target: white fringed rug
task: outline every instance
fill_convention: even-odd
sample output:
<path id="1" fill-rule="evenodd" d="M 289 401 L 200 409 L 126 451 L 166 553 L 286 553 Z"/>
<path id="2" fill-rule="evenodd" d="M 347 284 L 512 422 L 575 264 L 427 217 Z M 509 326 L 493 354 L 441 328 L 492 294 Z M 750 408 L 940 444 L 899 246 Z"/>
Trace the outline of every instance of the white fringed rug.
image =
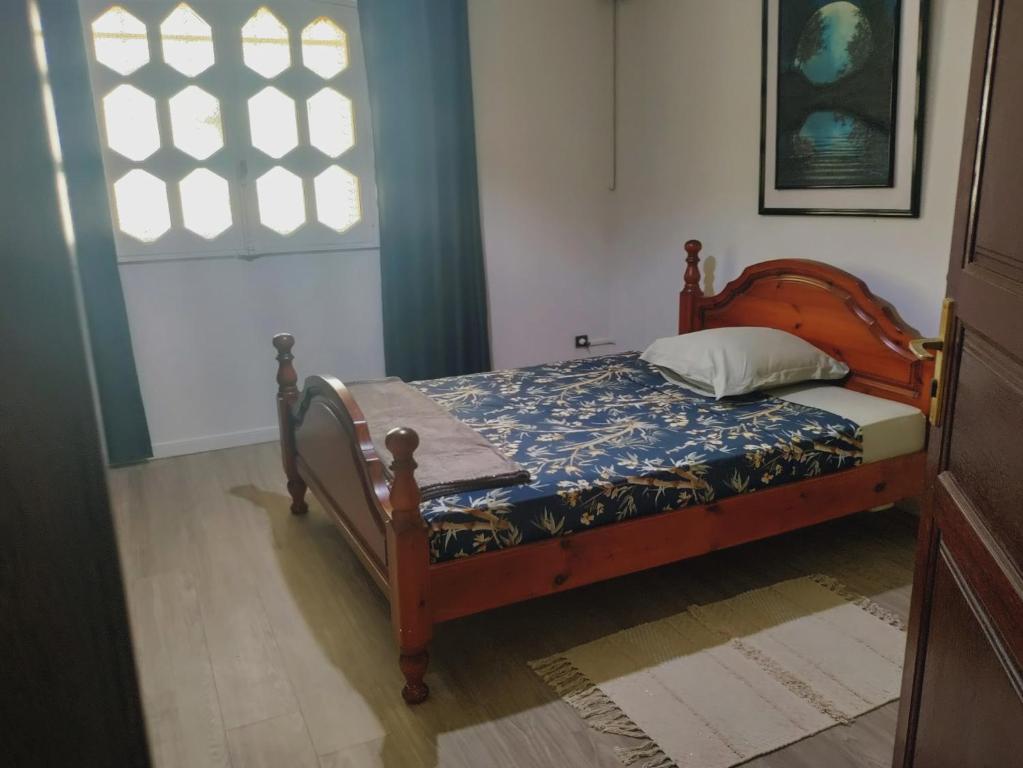
<path id="1" fill-rule="evenodd" d="M 729 768 L 854 718 L 898 698 L 905 639 L 901 621 L 867 599 L 853 594 L 829 577 L 817 575 L 790 580 L 619 632 L 529 665 L 596 730 L 637 738 L 637 746 L 617 750 L 622 763 L 637 768 Z"/>

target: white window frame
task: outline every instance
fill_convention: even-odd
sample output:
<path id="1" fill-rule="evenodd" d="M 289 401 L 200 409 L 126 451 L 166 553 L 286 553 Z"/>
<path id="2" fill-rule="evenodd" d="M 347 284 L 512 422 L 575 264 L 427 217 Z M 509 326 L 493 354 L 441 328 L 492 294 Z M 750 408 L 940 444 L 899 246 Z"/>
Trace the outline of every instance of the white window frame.
<path id="1" fill-rule="evenodd" d="M 267 255 L 365 250 L 379 248 L 378 215 L 372 135 L 363 51 L 355 0 L 184 0 L 212 29 L 215 64 L 195 77 L 187 77 L 163 62 L 159 26 L 182 0 L 80 0 L 90 73 L 119 262 L 233 257 L 252 258 Z M 161 148 L 143 161 L 131 161 L 108 146 L 102 103 L 103 96 L 121 84 L 133 85 L 156 99 Z M 171 229 L 149 244 L 120 231 L 112 184 L 136 167 L 166 182 L 171 216 Z M 220 100 L 225 146 L 205 160 L 198 160 L 172 146 L 168 99 L 189 85 L 199 86 Z M 91 23 L 112 6 L 120 6 L 147 25 L 150 62 L 128 75 L 121 75 L 95 60 Z M 178 181 L 197 168 L 206 168 L 229 181 L 233 225 L 210 241 L 183 227 Z M 249 128 L 248 99 L 271 84 L 295 100 L 300 144 L 280 159 L 271 158 L 252 146 Z M 334 87 L 353 102 L 356 144 L 337 158 L 331 158 L 310 144 L 306 99 L 326 86 Z M 279 165 L 302 178 L 307 222 L 290 234 L 282 235 L 260 224 L 255 182 L 263 173 Z M 288 28 L 291 66 L 270 80 L 243 65 L 241 27 L 264 5 Z M 318 222 L 312 178 L 335 163 L 359 178 L 362 219 L 342 234 Z M 322 15 L 332 19 L 346 32 L 350 62 L 343 72 L 327 80 L 302 65 L 301 31 Z"/>

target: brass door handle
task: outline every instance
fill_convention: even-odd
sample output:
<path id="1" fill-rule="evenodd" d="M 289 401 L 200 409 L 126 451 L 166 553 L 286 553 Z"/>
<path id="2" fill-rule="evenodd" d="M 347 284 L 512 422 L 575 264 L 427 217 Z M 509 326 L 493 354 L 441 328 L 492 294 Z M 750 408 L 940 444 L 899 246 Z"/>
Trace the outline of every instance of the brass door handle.
<path id="1" fill-rule="evenodd" d="M 934 370 L 929 413 L 930 423 L 934 426 L 940 426 L 945 390 L 945 385 L 943 373 L 943 353 L 948 348 L 952 317 L 953 299 L 947 297 L 943 300 L 939 330 L 940 336 L 929 338 L 913 339 L 909 345 L 910 349 L 919 360 L 934 360 Z"/>
<path id="2" fill-rule="evenodd" d="M 944 341 L 943 337 L 930 337 L 928 338 L 920 338 L 914 339 L 909 342 L 910 351 L 920 360 L 925 360 L 934 359 L 938 353 L 942 352 L 944 347 Z"/>

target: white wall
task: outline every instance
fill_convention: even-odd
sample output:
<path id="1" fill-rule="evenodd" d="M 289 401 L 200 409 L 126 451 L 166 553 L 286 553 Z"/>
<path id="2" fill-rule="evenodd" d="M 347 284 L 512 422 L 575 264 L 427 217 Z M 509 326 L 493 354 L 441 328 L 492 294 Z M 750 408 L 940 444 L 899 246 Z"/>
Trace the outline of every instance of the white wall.
<path id="1" fill-rule="evenodd" d="M 612 193 L 608 191 L 610 172 L 610 71 L 611 0 L 469 0 L 469 12 L 480 190 L 488 284 L 494 365 L 502 368 L 575 357 L 574 335 L 587 333 L 592 340 L 608 336 L 609 257 Z"/>
<path id="2" fill-rule="evenodd" d="M 270 256 L 249 262 L 235 259 L 201 260 L 122 264 L 120 270 L 145 409 L 156 457 L 276 439 L 275 382 L 276 365 L 270 339 L 275 332 L 290 331 L 296 336 L 295 356 L 300 377 L 315 373 L 331 373 L 345 380 L 383 375 L 383 363 L 379 263 L 377 251 Z"/>
<path id="3" fill-rule="evenodd" d="M 640 348 L 656 337 L 675 333 L 677 306 L 675 292 L 681 283 L 682 243 L 689 238 L 700 238 L 713 262 L 713 291 L 717 291 L 750 263 L 781 257 L 813 258 L 835 264 L 863 278 L 875 293 L 893 302 L 906 321 L 927 335 L 935 332 L 945 284 L 961 142 L 976 0 L 933 0 L 921 219 L 898 220 L 826 217 L 760 216 L 757 211 L 759 153 L 761 0 L 623 0 L 621 15 L 620 177 L 614 229 L 611 328 L 623 348 Z"/>

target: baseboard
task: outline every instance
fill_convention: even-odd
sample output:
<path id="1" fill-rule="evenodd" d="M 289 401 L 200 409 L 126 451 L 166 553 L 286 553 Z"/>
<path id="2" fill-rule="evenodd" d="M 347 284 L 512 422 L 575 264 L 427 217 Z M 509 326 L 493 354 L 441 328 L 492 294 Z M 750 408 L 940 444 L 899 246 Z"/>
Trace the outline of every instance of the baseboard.
<path id="1" fill-rule="evenodd" d="M 153 443 L 153 458 L 163 458 L 273 441 L 278 440 L 278 426 L 260 428 L 227 433 L 203 436 L 187 439 Z"/>

